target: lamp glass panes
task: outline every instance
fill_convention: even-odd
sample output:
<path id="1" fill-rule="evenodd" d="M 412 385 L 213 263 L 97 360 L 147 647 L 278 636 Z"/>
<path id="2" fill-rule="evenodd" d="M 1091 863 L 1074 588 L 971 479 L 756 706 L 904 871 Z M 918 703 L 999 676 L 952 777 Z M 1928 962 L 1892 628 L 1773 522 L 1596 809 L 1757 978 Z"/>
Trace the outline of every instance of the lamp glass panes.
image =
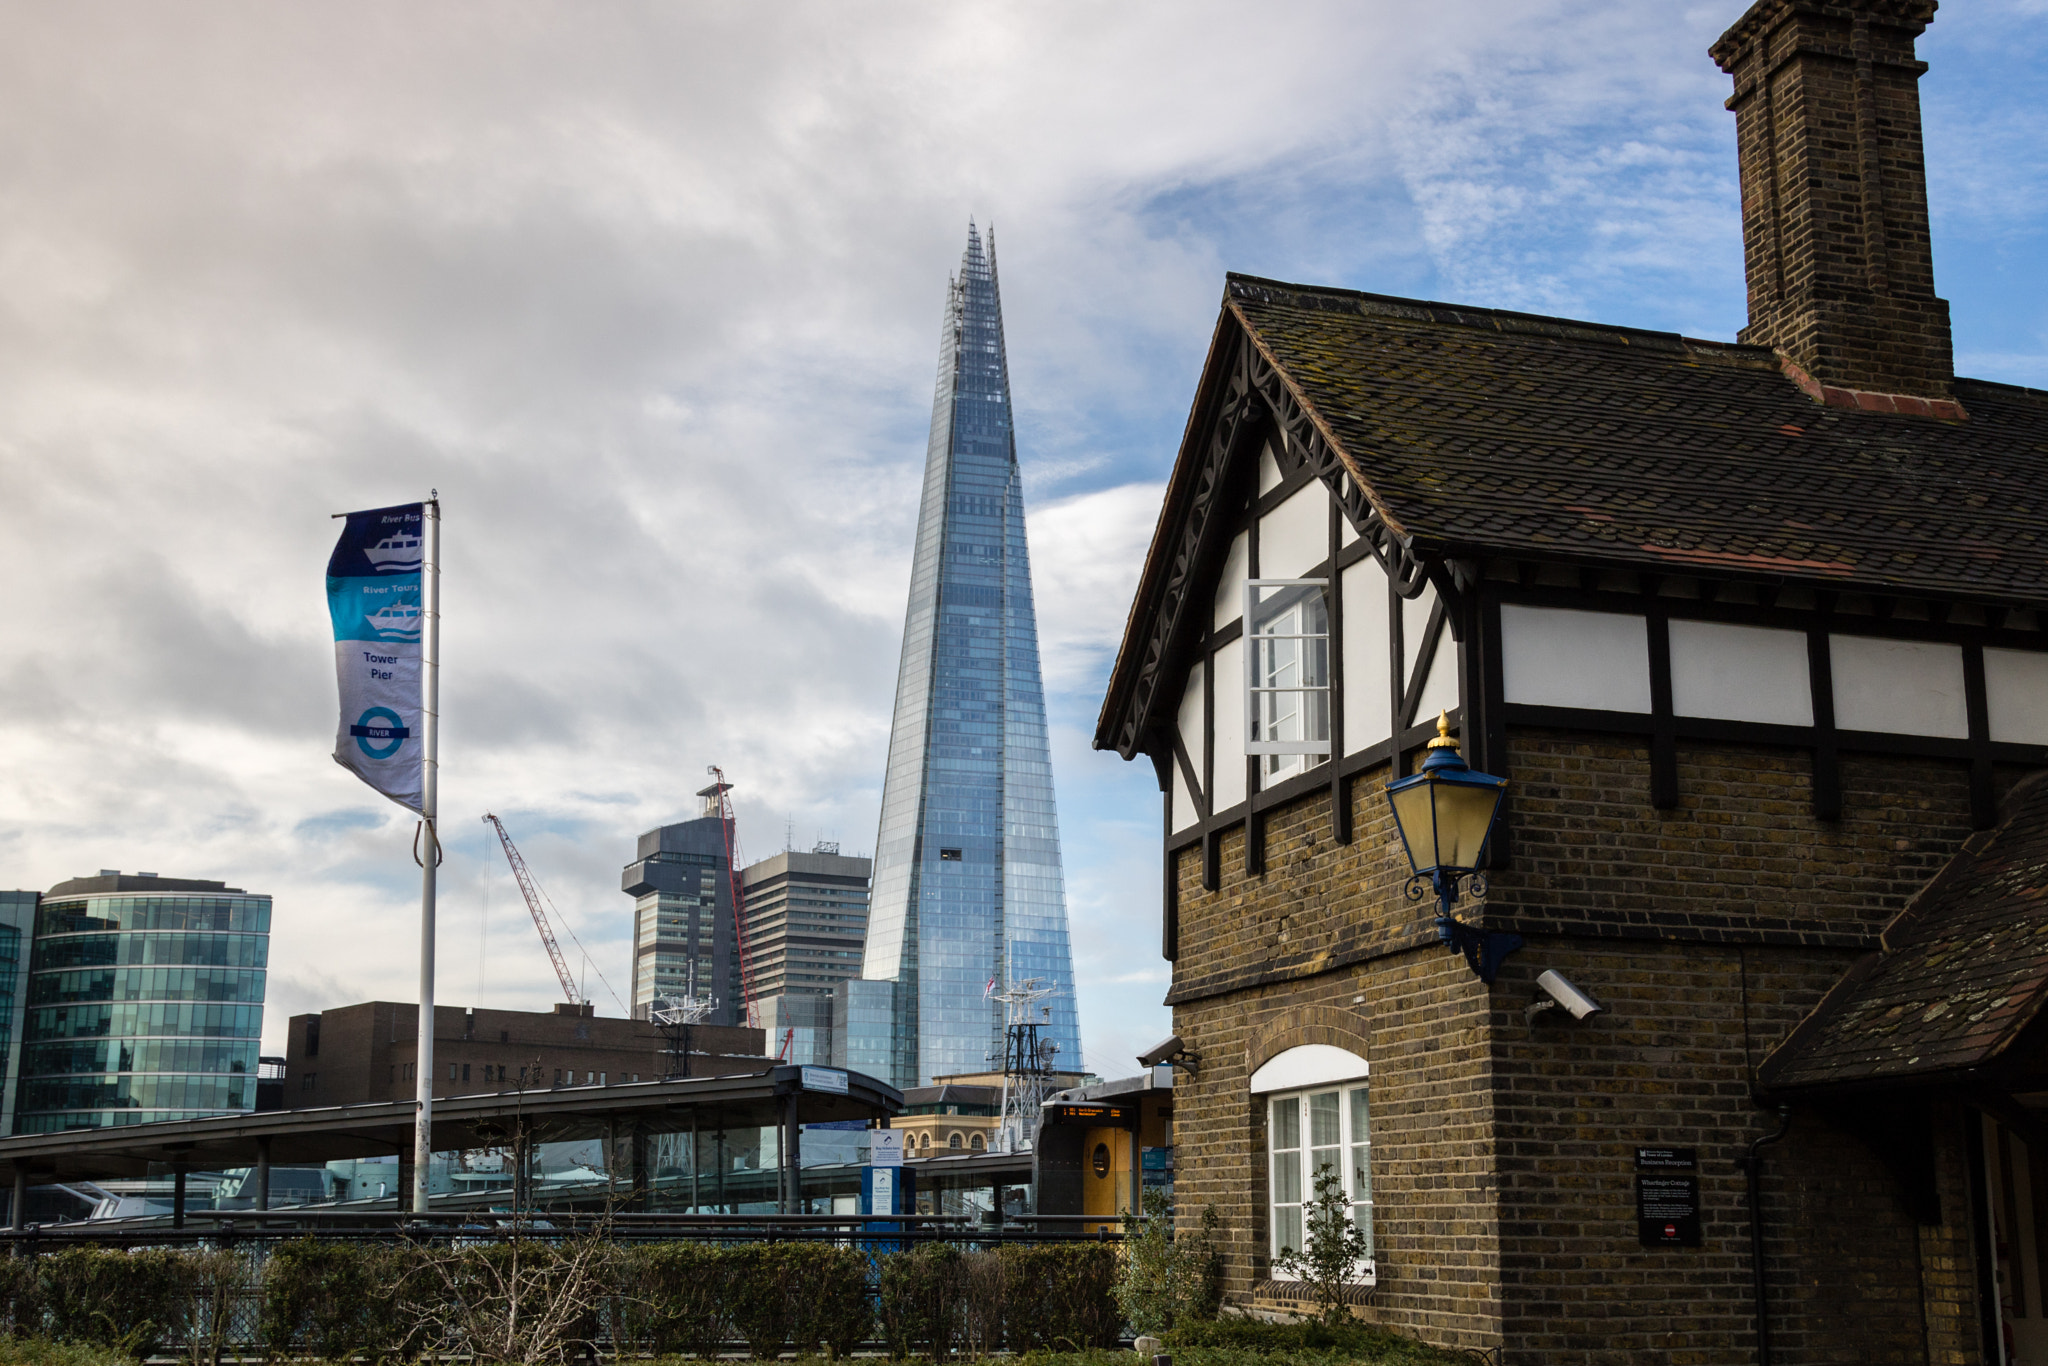
<path id="1" fill-rule="evenodd" d="M 1330 619 L 1327 579 L 1252 579 L 1246 584 L 1246 753 L 1265 756 L 1268 777 L 1301 763 L 1285 756 L 1326 756 L 1331 752 Z"/>
<path id="2" fill-rule="evenodd" d="M 1387 794 L 1415 873 L 1426 873 L 1436 869 L 1467 871 L 1478 868 L 1507 781 L 1467 767 L 1449 736 L 1447 717 L 1439 717 L 1439 736 L 1420 772 L 1389 785 Z"/>

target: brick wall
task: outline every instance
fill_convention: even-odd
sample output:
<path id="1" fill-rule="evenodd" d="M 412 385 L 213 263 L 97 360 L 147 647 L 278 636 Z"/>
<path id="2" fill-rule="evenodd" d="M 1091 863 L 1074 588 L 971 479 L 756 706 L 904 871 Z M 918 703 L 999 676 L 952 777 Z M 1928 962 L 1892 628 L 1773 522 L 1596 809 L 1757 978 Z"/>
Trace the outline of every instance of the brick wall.
<path id="1" fill-rule="evenodd" d="M 1265 1276 L 1263 1110 L 1245 1088 L 1261 1061 L 1298 1042 L 1336 1042 L 1371 1061 L 1378 1286 L 1358 1313 L 1440 1345 L 1502 1349 L 1503 1363 L 1708 1362 L 1751 1360 L 1755 1329 L 1741 1151 L 1776 1122 L 1750 1099 L 1752 1071 L 1970 831 L 1967 773 L 1949 761 L 1845 755 L 1841 821 L 1814 821 L 1805 753 L 1709 744 L 1680 749 L 1680 806 L 1660 813 L 1649 806 L 1647 752 L 1611 737 L 1511 731 L 1515 862 L 1493 874 L 1486 923 L 1512 924 L 1529 939 L 1490 991 L 1434 940 L 1433 906 L 1400 895 L 1406 871 L 1375 773 L 1353 784 L 1354 843 L 1332 841 L 1327 794 L 1312 795 L 1266 815 L 1266 873 L 1247 878 L 1243 831 L 1222 836 L 1219 890 L 1202 891 L 1198 850 L 1178 859 L 1181 954 L 1174 973 L 1175 1028 L 1201 1063 L 1176 1094 L 1177 1198 L 1187 1215 L 1213 1203 L 1225 1221 L 1226 1295 L 1248 1309 L 1278 1307 Z M 1943 1225 L 1917 1226 L 1885 1166 L 1858 1140 L 1808 1115 L 1767 1155 L 1766 1212 L 1781 1361 L 1975 1361 L 1975 1289 L 1964 1202 L 1953 1199 L 1961 1148 L 1944 1149 Z M 1706 1245 L 1644 1250 L 1635 1239 L 1633 1158 L 1636 1145 L 1698 1148 Z M 1609 1008 L 1589 1022 L 1523 1016 L 1542 969 L 1559 969 Z"/>
<path id="2" fill-rule="evenodd" d="M 1779 349 L 1815 379 L 1834 387 L 1939 400 L 1951 396 L 1953 365 L 1948 305 L 1935 296 L 1917 80 L 1924 67 L 1914 56 L 1914 40 L 1936 10 L 1932 0 L 1857 0 L 1823 7 L 1790 0 L 1761 0 L 1713 47 L 1713 57 L 1734 79 L 1750 322 L 1740 339 Z"/>

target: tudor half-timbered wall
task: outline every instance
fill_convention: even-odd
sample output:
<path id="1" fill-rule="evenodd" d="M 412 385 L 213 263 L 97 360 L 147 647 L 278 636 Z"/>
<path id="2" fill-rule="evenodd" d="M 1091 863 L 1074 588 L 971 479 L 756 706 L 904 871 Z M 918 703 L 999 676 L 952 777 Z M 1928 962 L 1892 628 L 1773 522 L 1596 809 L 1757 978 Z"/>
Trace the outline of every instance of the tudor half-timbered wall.
<path id="1" fill-rule="evenodd" d="M 1210 504 L 1179 530 L 1189 574 L 1177 620 L 1159 622 L 1152 714 L 1126 726 L 1127 752 L 1150 751 L 1163 781 L 1166 866 L 1198 849 L 1204 890 L 1216 890 L 1223 833 L 1242 831 L 1248 872 L 1263 869 L 1265 814 L 1322 788 L 1332 791 L 1331 836 L 1351 841 L 1349 788 L 1365 773 L 1399 771 L 1447 710 L 1474 766 L 1513 778 L 1509 728 L 1574 731 L 1644 748 L 1650 808 L 1669 811 L 1679 804 L 1679 747 L 1688 741 L 1749 745 L 1802 757 L 1810 770 L 1804 800 L 1812 817 L 1831 822 L 1843 817 L 1842 765 L 1875 756 L 1950 763 L 1966 776 L 1972 828 L 1994 823 L 2000 765 L 2016 770 L 2048 763 L 2048 640 L 2036 609 L 1840 590 L 1824 582 L 1720 578 L 1677 562 L 1668 572 L 1487 557 L 1428 559 L 1412 554 L 1377 514 L 1269 366 L 1243 346 L 1238 380 L 1210 437 Z M 1279 579 L 1321 581 L 1328 605 L 1328 755 L 1248 754 L 1247 583 Z M 1169 876 L 1162 951 L 1178 957 L 1176 879 Z M 1494 863 L 1511 868 L 1517 805 L 1511 797 Z"/>
<path id="2" fill-rule="evenodd" d="M 1275 371 L 1240 336 L 1197 415 L 1194 468 L 1162 536 L 1173 572 L 1141 613 L 1145 666 L 1109 733 L 1127 755 L 1149 754 L 1164 788 L 1164 955 L 1176 961 L 1169 1003 L 1196 1070 L 1179 1084 L 1177 1194 L 1225 1215 L 1226 1285 L 1235 1303 L 1276 1308 L 1296 1293 L 1269 1267 L 1266 1116 L 1247 1079 L 1284 1048 L 1324 1042 L 1370 1058 L 1376 1245 L 1368 1317 L 1441 1341 L 1535 1362 L 1585 1345 L 1716 1354 L 1750 1350 L 1753 1319 L 1738 1154 L 1773 1122 L 1749 1101 L 1753 1070 L 1968 834 L 1991 824 L 2004 789 L 2048 760 L 2048 639 L 2033 608 L 1847 590 L 1820 577 L 1767 577 L 1682 560 L 1663 569 L 1413 550 L 1382 518 Z M 1849 1132 L 1811 1124 L 1784 1143 L 1765 1193 L 1786 1221 L 1826 1234 L 1774 1247 L 1780 1341 L 1906 1359 L 1949 1338 L 1963 1361 L 1972 1329 L 1951 1322 L 1961 1284 L 1921 1268 L 1967 1264 L 1968 1223 L 1950 1163 L 1936 1173 L 1946 1195 L 1929 1224 L 1901 1210 L 1893 1173 Z M 1486 896 L 1459 911 L 1529 941 L 1489 990 L 1435 943 L 1431 904 L 1402 896 L 1406 866 L 1380 791 L 1411 768 L 1445 709 L 1472 764 L 1512 780 Z M 1246 584 L 1271 579 L 1324 580 L 1329 610 L 1329 754 L 1247 754 Z M 1630 1154 L 1638 1143 L 1700 1150 L 1706 1244 L 1682 1252 L 1635 1249 Z M 1611 1008 L 1574 1035 L 1532 1026 L 1522 1012 L 1544 967 L 1565 971 Z M 1369 484 L 1370 452 L 1352 452 Z"/>

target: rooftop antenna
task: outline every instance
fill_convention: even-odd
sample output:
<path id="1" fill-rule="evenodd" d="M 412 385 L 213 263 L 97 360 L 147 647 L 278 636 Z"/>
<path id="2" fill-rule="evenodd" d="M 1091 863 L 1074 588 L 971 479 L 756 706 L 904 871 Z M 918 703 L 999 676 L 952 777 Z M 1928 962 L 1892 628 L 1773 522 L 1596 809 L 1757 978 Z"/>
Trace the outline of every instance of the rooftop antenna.
<path id="1" fill-rule="evenodd" d="M 1058 993 L 1037 978 L 1025 978 L 992 995 L 1006 1010 L 1002 1120 L 995 1136 L 995 1151 L 1012 1152 L 1029 1151 L 1033 1146 L 1044 1102 L 1054 1090 L 1052 1066 L 1058 1045 L 1039 1036 L 1049 1020 L 1051 1007 L 1040 1004 Z"/>

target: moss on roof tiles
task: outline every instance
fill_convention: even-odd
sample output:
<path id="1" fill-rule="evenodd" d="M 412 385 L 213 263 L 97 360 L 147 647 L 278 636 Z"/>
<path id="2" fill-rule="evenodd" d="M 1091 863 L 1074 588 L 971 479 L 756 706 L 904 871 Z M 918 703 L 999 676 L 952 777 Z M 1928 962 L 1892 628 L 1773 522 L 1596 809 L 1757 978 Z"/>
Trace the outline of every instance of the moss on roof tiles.
<path id="1" fill-rule="evenodd" d="M 1378 501 L 1427 548 L 1483 552 L 1576 551 L 1601 559 L 1662 566 L 1681 555 L 1730 557 L 1726 566 L 1896 590 L 2028 598 L 2048 595 L 2048 393 L 1962 379 L 1955 389 L 1971 418 L 1958 422 L 1821 407 L 1784 376 L 1769 351 L 1553 318 L 1440 305 L 1231 276 L 1225 303 L 1363 473 Z"/>

